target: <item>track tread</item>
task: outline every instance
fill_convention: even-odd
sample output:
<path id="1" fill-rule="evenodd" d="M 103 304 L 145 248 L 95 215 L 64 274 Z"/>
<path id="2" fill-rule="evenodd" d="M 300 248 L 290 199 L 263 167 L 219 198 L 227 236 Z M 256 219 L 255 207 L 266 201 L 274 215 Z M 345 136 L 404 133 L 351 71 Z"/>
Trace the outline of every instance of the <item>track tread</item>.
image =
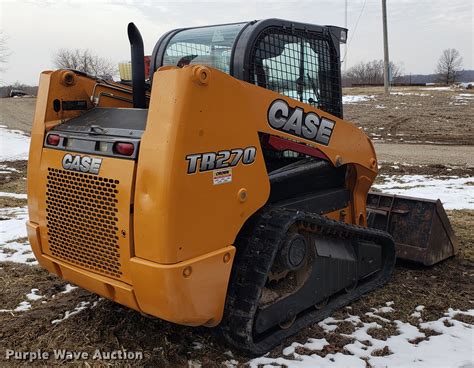
<path id="1" fill-rule="evenodd" d="M 395 246 L 392 238 L 388 233 L 378 230 L 339 222 L 320 215 L 278 207 L 267 206 L 254 215 L 246 224 L 242 230 L 236 242 L 237 252 L 230 280 L 223 321 L 220 326 L 221 334 L 229 344 L 244 354 L 251 356 L 263 354 L 282 342 L 285 338 L 297 332 L 306 325 L 324 319 L 337 309 L 357 299 L 363 294 L 384 284 L 389 278 L 395 263 Z M 324 308 L 319 311 L 312 312 L 301 318 L 288 330 L 281 330 L 260 342 L 254 342 L 253 335 L 253 324 L 262 288 L 264 287 L 280 243 L 289 228 L 297 222 L 302 223 L 307 231 L 316 232 L 330 236 L 337 236 L 345 238 L 355 237 L 361 240 L 376 240 L 386 246 L 387 258 L 385 267 L 376 281 L 368 287 L 364 284 L 342 298 L 338 296 L 337 303 L 330 303 Z"/>

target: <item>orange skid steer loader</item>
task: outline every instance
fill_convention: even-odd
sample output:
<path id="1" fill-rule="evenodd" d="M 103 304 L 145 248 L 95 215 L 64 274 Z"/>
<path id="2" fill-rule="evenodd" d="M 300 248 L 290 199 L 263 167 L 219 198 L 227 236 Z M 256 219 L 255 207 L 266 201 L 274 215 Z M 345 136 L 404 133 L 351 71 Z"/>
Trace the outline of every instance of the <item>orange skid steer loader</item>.
<path id="1" fill-rule="evenodd" d="M 143 41 L 133 22 L 127 27 L 132 51 L 132 83 L 108 81 L 71 70 L 46 71 L 41 74 L 28 166 L 28 236 L 40 266 L 79 286 L 138 311 L 176 323 L 194 326 L 218 326 L 229 345 L 249 355 L 264 353 L 294 333 L 385 283 L 390 277 L 397 256 L 431 265 L 456 253 L 456 241 L 441 202 L 368 193 L 379 169 L 372 141 L 354 125 L 343 120 L 339 47 L 347 38 L 347 29 L 331 26 L 319 26 L 269 18 L 261 21 L 172 30 L 161 37 L 152 51 L 149 79 L 144 74 Z"/>

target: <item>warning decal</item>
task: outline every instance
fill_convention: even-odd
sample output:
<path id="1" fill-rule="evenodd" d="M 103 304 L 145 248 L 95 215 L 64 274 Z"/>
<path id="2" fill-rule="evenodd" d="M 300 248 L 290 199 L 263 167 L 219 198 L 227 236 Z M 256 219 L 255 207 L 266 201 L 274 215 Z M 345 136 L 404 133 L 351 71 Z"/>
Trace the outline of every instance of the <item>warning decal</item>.
<path id="1" fill-rule="evenodd" d="M 232 182 L 232 169 L 228 169 L 213 170 L 213 185 L 217 185 Z"/>

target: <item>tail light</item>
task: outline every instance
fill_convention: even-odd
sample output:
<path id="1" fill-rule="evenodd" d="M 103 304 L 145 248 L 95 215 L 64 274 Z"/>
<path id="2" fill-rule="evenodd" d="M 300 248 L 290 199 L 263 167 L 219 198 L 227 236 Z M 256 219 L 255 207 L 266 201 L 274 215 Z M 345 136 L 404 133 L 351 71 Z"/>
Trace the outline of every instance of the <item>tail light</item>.
<path id="1" fill-rule="evenodd" d="M 47 138 L 47 144 L 53 146 L 57 146 L 59 144 L 60 140 L 60 136 L 55 134 L 49 134 Z"/>
<path id="2" fill-rule="evenodd" d="M 131 156 L 134 152 L 134 145 L 133 143 L 123 142 L 118 142 L 116 143 L 115 143 L 113 148 L 114 152 L 119 154 L 127 156 Z"/>

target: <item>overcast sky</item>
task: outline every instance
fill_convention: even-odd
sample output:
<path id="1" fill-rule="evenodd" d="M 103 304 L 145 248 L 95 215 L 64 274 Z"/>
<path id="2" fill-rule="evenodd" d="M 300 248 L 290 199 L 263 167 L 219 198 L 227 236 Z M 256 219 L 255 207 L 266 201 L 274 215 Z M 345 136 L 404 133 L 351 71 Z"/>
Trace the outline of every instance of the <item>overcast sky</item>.
<path id="1" fill-rule="evenodd" d="M 4 83 L 19 82 L 36 85 L 41 71 L 53 68 L 52 57 L 59 48 L 87 48 L 114 62 L 129 60 L 130 53 L 126 31 L 127 22 L 133 21 L 140 28 L 145 44 L 145 53 L 150 54 L 158 38 L 167 30 L 182 27 L 197 26 L 275 17 L 311 23 L 344 26 L 344 0 L 282 1 L 221 1 L 217 2 L 189 1 L 178 1 L 168 2 L 147 0 L 139 1 L 68 1 L 28 0 L 12 1 L 0 0 L 0 27 L 8 36 L 8 47 L 11 53 L 5 70 L 0 77 Z M 404 74 L 432 73 L 443 48 L 457 48 L 463 57 L 465 69 L 473 69 L 473 0 L 387 0 L 390 59 L 402 64 Z M 364 5 L 364 0 L 348 0 L 348 25 L 350 42 L 347 55 L 347 67 L 364 60 L 383 59 L 381 0 L 366 0 Z"/>

